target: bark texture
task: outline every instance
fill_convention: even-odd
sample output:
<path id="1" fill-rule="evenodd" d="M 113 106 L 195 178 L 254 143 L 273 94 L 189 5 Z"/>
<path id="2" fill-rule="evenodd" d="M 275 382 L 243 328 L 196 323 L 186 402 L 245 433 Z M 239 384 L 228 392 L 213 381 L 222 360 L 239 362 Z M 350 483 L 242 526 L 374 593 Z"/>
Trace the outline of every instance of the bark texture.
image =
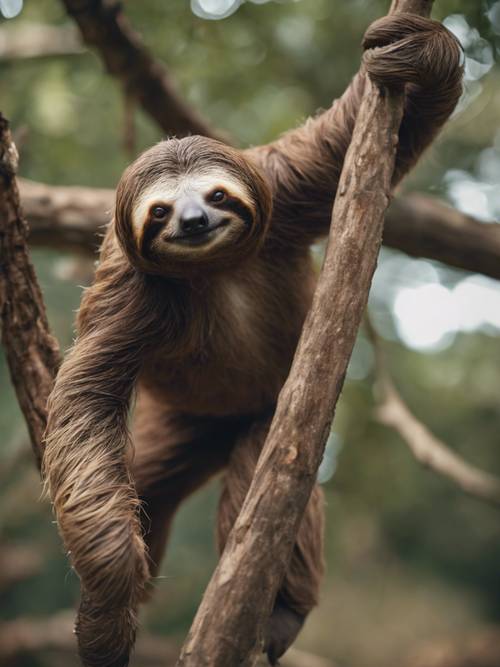
<path id="1" fill-rule="evenodd" d="M 265 622 L 269 616 L 277 589 L 282 579 L 305 507 L 314 484 L 333 416 L 368 294 L 380 247 L 385 212 L 389 202 L 398 132 L 403 110 L 403 95 L 380 90 L 370 83 L 367 87 L 358 115 L 350 147 L 347 153 L 333 210 L 329 244 L 312 306 L 305 323 L 290 374 L 280 394 L 275 415 L 247 497 L 199 608 L 177 664 L 181 667 L 233 667 L 237 665 L 253 665 L 261 649 Z M 419 3 L 419 13 L 429 15 L 430 2 Z M 402 1 L 398 6 L 399 12 L 409 8 Z M 409 3 L 414 11 L 416 3 Z"/>
<path id="2" fill-rule="evenodd" d="M 123 12 L 121 3 L 114 0 L 61 0 L 68 14 L 76 21 L 83 39 L 88 46 L 97 50 L 108 72 L 120 82 L 127 97 L 133 97 L 161 128 L 165 134 L 183 136 L 189 134 L 199 134 L 212 137 L 216 134 L 197 112 L 185 103 L 178 93 L 164 65 L 155 59 L 142 42 L 138 34 L 132 29 Z"/>
<path id="3" fill-rule="evenodd" d="M 32 445 L 39 466 L 42 458 L 42 441 L 46 423 L 46 403 L 59 363 L 59 349 L 56 340 L 50 333 L 41 292 L 28 253 L 26 244 L 28 229 L 20 207 L 19 194 L 15 178 L 17 166 L 17 151 L 12 141 L 7 120 L 0 113 L 0 312 L 1 334 L 12 381 L 27 424 Z"/>

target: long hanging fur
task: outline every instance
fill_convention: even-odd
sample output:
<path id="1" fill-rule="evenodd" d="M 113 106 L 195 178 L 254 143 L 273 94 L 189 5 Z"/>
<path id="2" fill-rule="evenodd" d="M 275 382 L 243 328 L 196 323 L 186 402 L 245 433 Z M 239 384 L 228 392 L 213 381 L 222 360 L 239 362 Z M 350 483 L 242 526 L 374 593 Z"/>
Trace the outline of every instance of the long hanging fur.
<path id="1" fill-rule="evenodd" d="M 164 142 L 142 155 L 125 173 L 118 188 L 115 217 L 104 242 L 94 284 L 84 295 L 78 318 L 78 336 L 59 373 L 50 399 L 44 469 L 61 534 L 73 566 L 81 579 L 82 597 L 77 625 L 80 656 L 87 667 L 121 667 L 127 664 L 137 628 L 136 609 L 161 559 L 171 521 L 180 501 L 219 470 L 227 468 L 219 515 L 219 540 L 222 545 L 243 501 L 279 390 L 286 379 L 315 284 L 309 256 L 309 244 L 328 231 L 333 199 L 368 74 L 378 84 L 405 88 L 406 110 L 400 131 L 394 185 L 414 164 L 452 112 L 461 93 L 460 46 L 440 23 L 411 15 L 397 15 L 378 20 L 366 31 L 363 65 L 342 97 L 332 107 L 273 143 L 241 152 L 210 139 L 195 137 Z M 131 208 L 145 186 L 167 173 L 182 174 L 213 166 L 239 180 L 249 198 L 252 220 L 247 242 L 230 247 L 209 261 L 174 262 L 161 268 L 142 255 L 131 230 Z M 300 530 L 297 544 L 269 626 L 268 655 L 272 662 L 288 647 L 317 598 L 322 568 L 322 506 L 320 492 L 315 490 Z M 137 398 L 133 451 L 128 430 L 129 408 L 134 390 Z"/>

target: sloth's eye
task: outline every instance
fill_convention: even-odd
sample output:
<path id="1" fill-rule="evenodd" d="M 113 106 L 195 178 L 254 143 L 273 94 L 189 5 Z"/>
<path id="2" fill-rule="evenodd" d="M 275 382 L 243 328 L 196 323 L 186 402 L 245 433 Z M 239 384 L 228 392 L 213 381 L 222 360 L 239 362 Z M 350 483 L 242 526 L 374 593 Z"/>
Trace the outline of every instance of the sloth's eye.
<path id="1" fill-rule="evenodd" d="M 221 190 L 217 190 L 212 194 L 210 198 L 212 202 L 216 203 L 220 203 L 225 200 L 226 196 L 225 192 Z"/>
<path id="2" fill-rule="evenodd" d="M 152 209 L 152 217 L 157 220 L 162 220 L 167 216 L 168 212 L 168 211 L 165 207 L 157 206 Z"/>

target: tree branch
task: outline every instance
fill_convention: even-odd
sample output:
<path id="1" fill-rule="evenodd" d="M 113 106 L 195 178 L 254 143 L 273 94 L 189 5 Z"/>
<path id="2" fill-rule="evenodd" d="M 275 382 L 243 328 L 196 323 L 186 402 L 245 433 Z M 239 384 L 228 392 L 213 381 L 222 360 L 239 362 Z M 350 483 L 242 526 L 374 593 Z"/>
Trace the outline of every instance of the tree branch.
<path id="1" fill-rule="evenodd" d="M 71 665 L 78 663 L 75 655 L 73 611 L 62 611 L 48 618 L 41 619 L 27 618 L 21 618 L 0 625 L 0 658 L 3 664 L 11 664 L 17 656 L 28 655 L 38 656 L 45 651 L 56 651 L 67 655 Z M 137 644 L 134 663 L 143 667 L 159 667 L 160 665 L 173 664 L 178 651 L 177 645 L 173 642 L 147 635 L 140 638 Z"/>
<path id="2" fill-rule="evenodd" d="M 59 354 L 57 342 L 50 333 L 41 292 L 26 248 L 27 226 L 20 209 L 19 194 L 15 178 L 17 166 L 17 153 L 5 118 L 0 113 L 0 314 L 1 338 L 4 345 L 11 377 L 19 402 L 27 423 L 32 445 L 39 465 L 42 457 L 42 439 L 46 423 L 46 402 L 59 364 Z"/>
<path id="3" fill-rule="evenodd" d="M 483 274 L 500 280 L 500 224 L 480 222 L 472 217 L 456 210 L 438 199 L 420 194 L 411 194 L 394 200 L 389 209 L 384 230 L 383 241 L 385 245 L 401 250 L 409 255 L 438 260 L 453 267 Z"/>
<path id="4" fill-rule="evenodd" d="M 73 28 L 36 24 L 22 25 L 18 27 L 0 28 L 0 60 L 4 62 L 75 55 L 86 53 Z"/>
<path id="5" fill-rule="evenodd" d="M 411 194 L 395 199 L 391 204 L 386 215 L 383 239 L 383 244 L 413 256 L 437 260 L 454 267 L 500 279 L 500 225 L 484 223 L 454 209 L 440 200 L 421 194 Z M 114 202 L 114 191 L 110 189 L 97 189 L 81 187 L 52 186 L 19 179 L 19 184 L 23 207 L 30 225 L 30 244 L 34 246 L 46 246 L 94 255 L 110 218 Z"/>
<path id="6" fill-rule="evenodd" d="M 0 544 L 0 593 L 2 593 L 17 583 L 38 574 L 42 568 L 42 555 L 39 545 L 35 546 L 35 544 L 27 545 Z"/>
<path id="7" fill-rule="evenodd" d="M 179 667 L 253 665 L 260 651 L 265 623 L 270 615 L 278 587 L 286 568 L 301 519 L 314 484 L 340 391 L 368 295 L 381 241 L 385 210 L 389 202 L 397 136 L 403 110 L 403 95 L 379 90 L 368 82 L 345 161 L 333 209 L 329 244 L 313 302 L 305 323 L 289 376 L 280 394 L 275 415 L 250 488 L 217 567 L 207 588 L 178 661 Z M 430 2 L 421 2 L 419 11 L 428 13 Z M 406 10 L 406 3 L 402 2 L 399 10 Z"/>
<path id="8" fill-rule="evenodd" d="M 492 627 L 469 632 L 465 635 L 455 636 L 449 639 L 433 640 L 414 650 L 409 659 L 402 662 L 403 667 L 498 667 L 500 663 L 500 631 L 498 627 Z"/>
<path id="9" fill-rule="evenodd" d="M 497 506 L 500 505 L 500 479 L 474 467 L 440 440 L 421 422 L 414 416 L 399 394 L 390 376 L 381 343 L 370 322 L 366 319 L 366 328 L 375 350 L 377 381 L 377 389 L 380 395 L 376 415 L 379 421 L 398 432 L 418 462 L 451 481 L 467 494 Z"/>
<path id="10" fill-rule="evenodd" d="M 19 618 L 13 621 L 6 622 L 0 625 L 0 661 L 4 664 L 17 664 L 16 658 L 28 655 L 40 656 L 43 652 L 56 651 L 60 654 L 66 654 L 70 665 L 76 664 L 77 660 L 74 647 L 73 618 L 73 611 L 61 611 L 48 618 Z M 178 654 L 178 646 L 174 641 L 150 635 L 145 635 L 139 638 L 134 653 L 132 664 L 142 667 L 157 667 L 173 664 Z M 289 651 L 289 655 L 282 662 L 283 667 L 335 667 L 332 661 L 295 649 Z"/>
<path id="11" fill-rule="evenodd" d="M 102 189 L 73 186 L 51 186 L 19 178 L 19 186 L 23 208 L 29 223 L 29 243 L 34 246 L 47 246 L 58 249 L 94 255 L 99 247 L 107 225 L 111 218 L 114 205 L 114 191 L 110 189 Z"/>
<path id="12" fill-rule="evenodd" d="M 76 21 L 83 39 L 88 46 L 97 50 L 108 72 L 120 82 L 126 96 L 135 97 L 144 110 L 162 129 L 166 135 L 176 135 L 199 134 L 207 136 L 217 136 L 217 134 L 197 112 L 185 103 L 177 91 L 164 65 L 153 57 L 138 35 L 131 27 L 122 10 L 120 1 L 111 0 L 61 0 L 68 14 Z"/>

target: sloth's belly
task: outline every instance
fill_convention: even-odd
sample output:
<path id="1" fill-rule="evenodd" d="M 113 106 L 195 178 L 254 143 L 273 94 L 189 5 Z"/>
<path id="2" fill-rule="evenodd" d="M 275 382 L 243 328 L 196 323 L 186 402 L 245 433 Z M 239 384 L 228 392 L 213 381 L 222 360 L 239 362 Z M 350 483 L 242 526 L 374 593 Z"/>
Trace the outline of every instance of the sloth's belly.
<path id="1" fill-rule="evenodd" d="M 274 348 L 261 358 L 257 359 L 241 350 L 238 364 L 229 358 L 215 359 L 203 353 L 192 355 L 178 363 L 167 360 L 157 360 L 153 369 L 147 370 L 140 383 L 146 390 L 175 411 L 203 415 L 218 415 L 253 414 L 272 407 L 287 376 L 293 355 L 293 349 L 289 349 L 289 355 L 283 349 L 278 353 Z"/>

